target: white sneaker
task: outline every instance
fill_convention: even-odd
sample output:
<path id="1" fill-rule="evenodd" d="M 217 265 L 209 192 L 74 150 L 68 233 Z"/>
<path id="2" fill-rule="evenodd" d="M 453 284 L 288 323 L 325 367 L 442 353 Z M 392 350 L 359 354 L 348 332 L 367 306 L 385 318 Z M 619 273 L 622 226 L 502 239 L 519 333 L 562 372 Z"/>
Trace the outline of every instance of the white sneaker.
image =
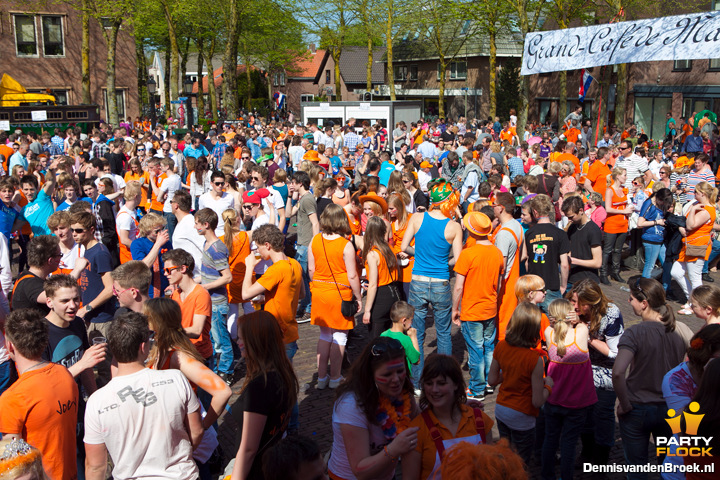
<path id="1" fill-rule="evenodd" d="M 344 380 L 344 377 L 340 376 L 339 378 L 335 379 L 330 379 L 329 381 L 329 385 L 328 385 L 330 389 L 334 389 L 338 387 Z"/>
<path id="2" fill-rule="evenodd" d="M 330 379 L 329 375 L 327 375 L 323 378 L 318 378 L 317 384 L 316 387 L 317 390 L 321 390 L 325 389 L 328 385 Z"/>

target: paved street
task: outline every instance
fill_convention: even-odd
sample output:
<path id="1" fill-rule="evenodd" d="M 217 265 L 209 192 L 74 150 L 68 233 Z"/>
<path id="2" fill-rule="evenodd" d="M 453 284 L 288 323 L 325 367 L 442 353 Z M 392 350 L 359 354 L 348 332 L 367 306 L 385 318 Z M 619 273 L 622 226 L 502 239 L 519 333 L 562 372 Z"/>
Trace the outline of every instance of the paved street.
<path id="1" fill-rule="evenodd" d="M 329 389 L 323 390 L 315 390 L 317 379 L 315 350 L 319 332 L 318 328 L 308 323 L 299 326 L 300 339 L 298 343 L 299 349 L 295 358 L 295 367 L 301 387 L 299 398 L 300 406 L 300 433 L 313 438 L 320 446 L 323 453 L 330 451 L 332 441 L 332 429 L 331 420 L 334 391 Z M 620 289 L 624 284 L 614 283 L 610 286 L 603 286 L 604 291 L 611 301 L 617 304 L 622 311 L 626 328 L 640 320 L 633 314 L 628 302 L 629 293 Z M 452 327 L 453 353 L 457 359 L 462 362 L 467 380 L 468 376 L 466 364 L 467 355 L 462 336 L 458 327 Z M 228 445 L 228 451 L 233 449 L 236 427 L 227 414 L 222 420 L 220 428 L 221 445 Z M 425 356 L 436 350 L 435 331 L 429 320 L 425 348 Z M 624 463 L 621 443 L 617 429 L 617 442 L 611 453 L 611 463 Z M 702 321 L 695 317 L 681 316 L 677 315 L 678 319 L 688 325 L 694 332 L 702 326 Z M 485 412 L 493 418 L 496 394 L 486 397 L 484 404 Z M 576 467 L 576 478 L 588 479 L 601 478 L 600 474 L 582 473 L 579 462 Z M 242 379 L 238 378 L 233 387 L 234 394 L 230 404 L 234 402 L 242 385 Z M 637 272 L 628 270 L 621 273 L 626 279 Z M 616 474 L 603 477 L 610 479 L 621 479 L 623 475 Z M 670 305 L 676 313 L 681 306 L 671 301 Z M 539 466 L 533 468 L 534 478 L 539 478 Z M 720 275 L 712 274 L 716 281 L 720 283 Z M 497 428 L 493 427 L 493 436 L 497 438 Z M 351 348 L 348 353 L 351 357 L 355 353 Z M 651 479 L 660 477 L 651 475 Z M 362 325 L 355 330 L 363 329 Z"/>

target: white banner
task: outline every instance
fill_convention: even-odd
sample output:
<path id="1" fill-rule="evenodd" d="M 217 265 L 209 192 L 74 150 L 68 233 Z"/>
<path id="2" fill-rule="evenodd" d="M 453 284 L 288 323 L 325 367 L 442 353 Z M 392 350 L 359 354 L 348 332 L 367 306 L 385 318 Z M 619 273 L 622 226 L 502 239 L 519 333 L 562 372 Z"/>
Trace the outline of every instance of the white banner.
<path id="1" fill-rule="evenodd" d="M 625 63 L 666 60 L 682 60 L 720 58 L 720 11 L 714 11 L 667 17 L 542 32 L 528 33 L 525 38 L 521 74 L 526 75 Z"/>

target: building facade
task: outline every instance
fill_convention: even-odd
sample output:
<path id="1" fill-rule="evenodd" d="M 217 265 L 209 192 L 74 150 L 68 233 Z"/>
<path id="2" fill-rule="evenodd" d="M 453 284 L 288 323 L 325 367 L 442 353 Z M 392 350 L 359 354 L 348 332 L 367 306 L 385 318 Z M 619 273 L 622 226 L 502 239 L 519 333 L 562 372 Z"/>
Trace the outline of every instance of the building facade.
<path id="1" fill-rule="evenodd" d="M 80 14 L 66 3 L 61 2 L 50 4 L 28 1 L 5 0 L 0 15 L 0 73 L 8 73 L 30 92 L 45 92 L 49 90 L 56 98 L 58 104 L 80 104 L 82 99 L 81 50 L 82 31 Z M 116 55 L 116 93 L 119 118 L 135 117 L 139 115 L 139 103 L 135 46 L 134 38 L 128 24 L 122 24 L 117 38 Z M 107 118 L 106 63 L 106 44 L 101 25 L 97 20 L 90 18 L 90 90 L 92 102 L 99 105 L 102 118 Z"/>

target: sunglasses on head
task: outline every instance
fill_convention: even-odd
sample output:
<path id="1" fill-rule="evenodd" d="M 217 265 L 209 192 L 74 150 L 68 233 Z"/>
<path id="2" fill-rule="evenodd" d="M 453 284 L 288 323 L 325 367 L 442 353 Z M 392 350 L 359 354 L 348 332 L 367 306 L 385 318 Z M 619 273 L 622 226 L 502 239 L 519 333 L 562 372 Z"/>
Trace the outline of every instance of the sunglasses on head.
<path id="1" fill-rule="evenodd" d="M 380 343 L 376 344 L 371 347 L 371 354 L 374 356 L 380 356 L 388 352 L 404 352 L 404 349 L 401 343 L 397 339 L 391 338 L 385 343 Z"/>

